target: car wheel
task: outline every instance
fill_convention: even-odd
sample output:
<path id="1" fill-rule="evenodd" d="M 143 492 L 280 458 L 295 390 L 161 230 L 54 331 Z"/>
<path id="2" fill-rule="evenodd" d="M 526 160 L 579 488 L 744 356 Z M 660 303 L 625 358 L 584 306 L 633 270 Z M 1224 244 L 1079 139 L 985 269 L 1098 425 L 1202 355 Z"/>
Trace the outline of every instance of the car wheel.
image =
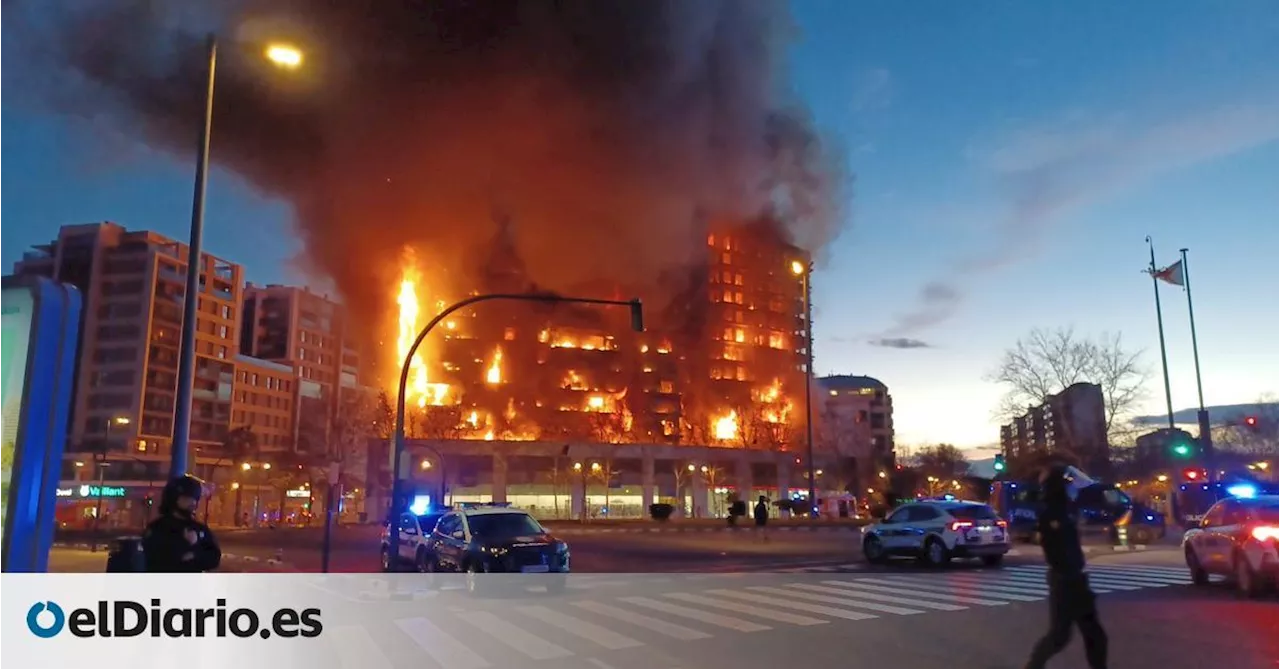
<path id="1" fill-rule="evenodd" d="M 1134 529 L 1131 539 L 1132 543 L 1138 545 L 1145 545 L 1150 544 L 1153 538 L 1153 533 L 1148 527 L 1139 527 Z"/>
<path id="2" fill-rule="evenodd" d="M 930 537 L 925 543 L 922 550 L 921 557 L 926 564 L 933 567 L 940 567 L 946 564 L 950 559 L 949 553 L 945 545 L 940 540 L 935 537 Z"/>
<path id="3" fill-rule="evenodd" d="M 1188 567 L 1193 584 L 1198 585 L 1206 585 L 1209 581 L 1208 575 L 1201 565 L 1193 549 L 1189 545 L 1185 550 L 1185 560 Z"/>
<path id="4" fill-rule="evenodd" d="M 882 542 L 878 537 L 871 535 L 864 540 L 863 547 L 864 558 L 871 564 L 880 564 L 886 562 L 886 554 Z"/>
<path id="5" fill-rule="evenodd" d="M 989 555 L 981 557 L 982 564 L 987 567 L 997 567 L 1001 566 L 1005 555 Z"/>
<path id="6" fill-rule="evenodd" d="M 1259 595 L 1259 580 L 1255 574 L 1246 557 L 1241 553 L 1237 553 L 1235 560 L 1234 578 L 1238 590 L 1242 596 L 1251 598 Z"/>

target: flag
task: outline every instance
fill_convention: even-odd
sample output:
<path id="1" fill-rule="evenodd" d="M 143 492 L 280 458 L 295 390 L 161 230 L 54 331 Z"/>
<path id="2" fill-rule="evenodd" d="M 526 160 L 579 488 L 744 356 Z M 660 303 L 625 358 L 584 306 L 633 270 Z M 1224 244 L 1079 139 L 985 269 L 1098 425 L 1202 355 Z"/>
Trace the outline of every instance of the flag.
<path id="1" fill-rule="evenodd" d="M 1177 286 L 1186 286 L 1185 275 L 1182 261 L 1180 260 L 1167 267 L 1150 272 L 1154 279 L 1158 279 Z"/>

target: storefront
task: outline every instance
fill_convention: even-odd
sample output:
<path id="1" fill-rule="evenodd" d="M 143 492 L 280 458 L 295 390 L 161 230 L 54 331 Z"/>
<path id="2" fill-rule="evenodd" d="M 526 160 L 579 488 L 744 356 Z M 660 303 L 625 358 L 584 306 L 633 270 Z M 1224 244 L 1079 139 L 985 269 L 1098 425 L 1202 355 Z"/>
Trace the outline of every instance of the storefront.
<path id="1" fill-rule="evenodd" d="M 64 529 L 93 529 L 95 517 L 101 508 L 100 529 L 109 530 L 128 528 L 141 528 L 150 520 L 154 506 L 158 501 L 161 487 L 157 485 L 105 482 L 101 485 L 74 481 L 61 481 L 56 491 L 56 519 L 58 527 Z"/>

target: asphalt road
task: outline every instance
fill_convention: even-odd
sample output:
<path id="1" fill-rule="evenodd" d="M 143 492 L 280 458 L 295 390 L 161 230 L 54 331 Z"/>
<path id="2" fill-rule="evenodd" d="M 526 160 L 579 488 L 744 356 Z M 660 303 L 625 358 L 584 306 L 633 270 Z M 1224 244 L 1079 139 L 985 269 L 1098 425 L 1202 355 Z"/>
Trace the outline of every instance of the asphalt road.
<path id="1" fill-rule="evenodd" d="M 575 573 L 672 573 L 766 571 L 854 571 L 877 570 L 861 562 L 858 531 L 846 528 L 823 528 L 819 530 L 771 531 L 768 541 L 763 541 L 750 530 L 729 531 L 694 528 L 689 531 L 636 531 L 623 528 L 565 528 L 559 535 L 571 545 Z M 223 571 L 320 571 L 322 534 L 318 529 L 297 529 L 224 531 L 218 534 L 225 555 Z M 379 571 L 379 527 L 349 526 L 334 532 L 329 571 L 337 573 L 370 573 Z M 57 571 L 99 571 L 104 563 L 103 555 L 63 549 L 55 551 L 52 568 Z M 1010 564 L 1037 563 L 1041 560 L 1037 547 L 1018 544 L 1007 559 Z"/>
<path id="2" fill-rule="evenodd" d="M 1043 566 L 1025 565 L 997 569 L 906 570 L 891 574 L 588 575 L 574 578 L 567 593 L 558 595 L 526 589 L 481 597 L 467 594 L 459 576 L 429 589 L 419 575 L 326 577 L 324 586 L 336 593 L 360 593 L 325 614 L 324 653 L 341 667 L 396 667 L 610 669 L 774 669 L 793 665 L 892 667 L 899 669 L 1016 669 L 1047 624 Z M 1191 586 L 1184 569 L 1125 558 L 1096 560 L 1091 569 L 1103 621 L 1111 637 L 1112 667 L 1196 668 L 1206 666 L 1246 669 L 1276 666 L 1278 626 L 1276 600 L 1242 600 L 1225 585 Z M 1086 666 L 1078 639 L 1051 666 Z"/>

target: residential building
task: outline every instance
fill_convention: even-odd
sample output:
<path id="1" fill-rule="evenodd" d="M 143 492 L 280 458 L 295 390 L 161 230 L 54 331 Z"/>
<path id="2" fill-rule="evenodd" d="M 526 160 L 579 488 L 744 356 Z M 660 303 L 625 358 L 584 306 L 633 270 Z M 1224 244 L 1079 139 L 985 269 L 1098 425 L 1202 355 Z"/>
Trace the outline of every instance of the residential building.
<path id="1" fill-rule="evenodd" d="M 1078 458 L 1083 468 L 1093 476 L 1105 478 L 1111 474 L 1110 451 L 1107 437 L 1104 398 L 1100 384 L 1076 383 L 1056 394 L 1047 397 L 1042 405 L 1029 407 L 1027 412 L 1002 427 L 1000 431 L 1002 450 L 1006 457 L 1013 461 L 1040 453 L 1065 452 Z"/>
<path id="2" fill-rule="evenodd" d="M 129 505 L 141 501 L 149 488 L 164 480 L 170 455 L 188 246 L 152 231 L 130 231 L 112 222 L 62 226 L 56 239 L 31 249 L 15 266 L 14 274 L 38 275 L 74 285 L 82 292 L 84 304 L 64 480 L 96 479 L 96 466 L 106 466 L 108 477 L 129 493 L 112 505 Z M 239 343 L 242 267 L 204 252 L 200 259 L 195 369 L 190 438 L 198 462 L 221 443 L 231 418 L 232 388 Z"/>
<path id="3" fill-rule="evenodd" d="M 833 375 L 816 379 L 818 391 L 814 395 L 815 415 L 815 447 L 831 452 L 851 463 L 843 473 L 860 491 L 873 485 L 880 472 L 892 471 L 895 461 L 893 411 L 892 398 L 886 385 L 879 380 L 868 376 L 846 375 Z"/>

